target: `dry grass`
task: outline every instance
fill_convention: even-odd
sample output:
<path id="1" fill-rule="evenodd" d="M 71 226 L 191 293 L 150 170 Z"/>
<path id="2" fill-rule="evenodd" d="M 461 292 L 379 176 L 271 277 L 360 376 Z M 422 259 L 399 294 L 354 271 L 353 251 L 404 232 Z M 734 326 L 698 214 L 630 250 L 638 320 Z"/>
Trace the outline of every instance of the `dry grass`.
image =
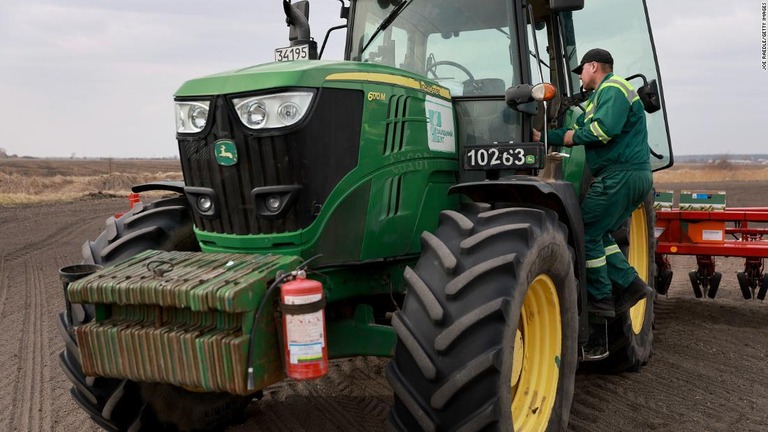
<path id="1" fill-rule="evenodd" d="M 740 165 L 723 162 L 714 164 L 676 164 L 672 168 L 658 172 L 654 174 L 654 182 L 661 183 L 699 182 L 728 181 L 768 181 L 768 166 L 760 165 Z"/>
<path id="2" fill-rule="evenodd" d="M 132 185 L 157 180 L 182 180 L 180 164 L 178 160 L 123 160 L 113 159 L 75 160 L 0 158 L 0 206 L 6 206 L 67 200 L 96 196 L 127 196 Z M 677 164 L 671 168 L 654 174 L 655 183 L 663 183 L 730 181 L 768 181 L 768 166 L 752 165 L 738 165 L 725 162 L 713 164 Z"/>
<path id="3" fill-rule="evenodd" d="M 179 161 L 167 160 L 64 160 L 42 159 L 0 159 L 0 206 L 9 206 L 36 203 L 52 202 L 98 196 L 127 196 L 132 185 L 151 181 L 166 180 L 182 180 Z"/>

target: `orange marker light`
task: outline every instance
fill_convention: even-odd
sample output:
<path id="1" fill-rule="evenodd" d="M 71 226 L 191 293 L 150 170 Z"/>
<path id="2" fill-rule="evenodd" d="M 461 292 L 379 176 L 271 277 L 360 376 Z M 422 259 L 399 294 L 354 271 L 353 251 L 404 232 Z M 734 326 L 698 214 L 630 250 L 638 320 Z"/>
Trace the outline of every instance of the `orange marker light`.
<path id="1" fill-rule="evenodd" d="M 547 83 L 541 83 L 534 86 L 531 90 L 531 94 L 533 98 L 538 101 L 547 101 L 551 100 L 555 97 L 556 93 L 556 89 L 553 84 Z"/>

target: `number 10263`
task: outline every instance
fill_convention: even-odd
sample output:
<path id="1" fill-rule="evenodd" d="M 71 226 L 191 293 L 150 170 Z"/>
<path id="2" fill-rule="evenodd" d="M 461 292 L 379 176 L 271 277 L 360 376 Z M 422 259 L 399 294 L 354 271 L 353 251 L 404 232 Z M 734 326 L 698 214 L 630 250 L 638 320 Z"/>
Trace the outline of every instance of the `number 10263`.
<path id="1" fill-rule="evenodd" d="M 533 168 L 539 168 L 540 156 L 543 151 L 539 145 L 535 144 L 522 144 L 520 145 L 500 145 L 480 147 L 473 147 L 465 149 L 464 156 L 464 169 L 510 169 Z"/>

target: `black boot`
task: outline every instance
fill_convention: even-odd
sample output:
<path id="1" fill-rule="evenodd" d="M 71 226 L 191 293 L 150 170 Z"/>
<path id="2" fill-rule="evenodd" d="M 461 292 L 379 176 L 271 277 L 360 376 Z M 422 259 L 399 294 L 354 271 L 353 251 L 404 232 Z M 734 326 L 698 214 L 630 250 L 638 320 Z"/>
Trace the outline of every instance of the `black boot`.
<path id="1" fill-rule="evenodd" d="M 654 290 L 647 285 L 645 283 L 640 277 L 636 277 L 628 287 L 620 290 L 616 293 L 616 302 L 615 313 L 622 313 L 628 310 L 641 300 L 646 299 L 653 300 Z"/>
<path id="2" fill-rule="evenodd" d="M 607 319 L 601 316 L 593 315 L 589 317 L 590 323 L 590 334 L 589 339 L 582 349 L 583 353 L 582 357 L 583 361 L 597 361 L 602 360 L 608 357 L 609 353 L 607 335 Z"/>
<path id="3" fill-rule="evenodd" d="M 596 299 L 590 295 L 588 297 L 588 312 L 591 314 L 611 318 L 615 317 L 616 312 L 615 307 L 613 295 L 599 299 Z"/>

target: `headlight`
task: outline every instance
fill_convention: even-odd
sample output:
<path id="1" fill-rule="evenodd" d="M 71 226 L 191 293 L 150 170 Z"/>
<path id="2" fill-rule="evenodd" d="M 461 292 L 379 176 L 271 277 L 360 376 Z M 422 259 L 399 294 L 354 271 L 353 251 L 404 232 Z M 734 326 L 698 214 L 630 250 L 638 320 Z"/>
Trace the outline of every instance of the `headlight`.
<path id="1" fill-rule="evenodd" d="M 233 103 L 236 111 L 242 123 L 247 127 L 253 129 L 264 129 L 286 127 L 299 122 L 307 112 L 313 97 L 313 92 L 287 92 L 277 94 L 234 99 Z"/>
<path id="2" fill-rule="evenodd" d="M 206 125 L 209 112 L 209 106 L 210 102 L 206 101 L 197 101 L 193 102 L 177 101 L 175 104 L 177 133 L 196 133 L 202 131 Z"/>
<path id="3" fill-rule="evenodd" d="M 248 127 L 255 128 L 263 127 L 267 119 L 267 109 L 263 102 L 259 100 L 252 100 L 245 104 L 244 105 L 245 116 L 241 118 Z"/>

